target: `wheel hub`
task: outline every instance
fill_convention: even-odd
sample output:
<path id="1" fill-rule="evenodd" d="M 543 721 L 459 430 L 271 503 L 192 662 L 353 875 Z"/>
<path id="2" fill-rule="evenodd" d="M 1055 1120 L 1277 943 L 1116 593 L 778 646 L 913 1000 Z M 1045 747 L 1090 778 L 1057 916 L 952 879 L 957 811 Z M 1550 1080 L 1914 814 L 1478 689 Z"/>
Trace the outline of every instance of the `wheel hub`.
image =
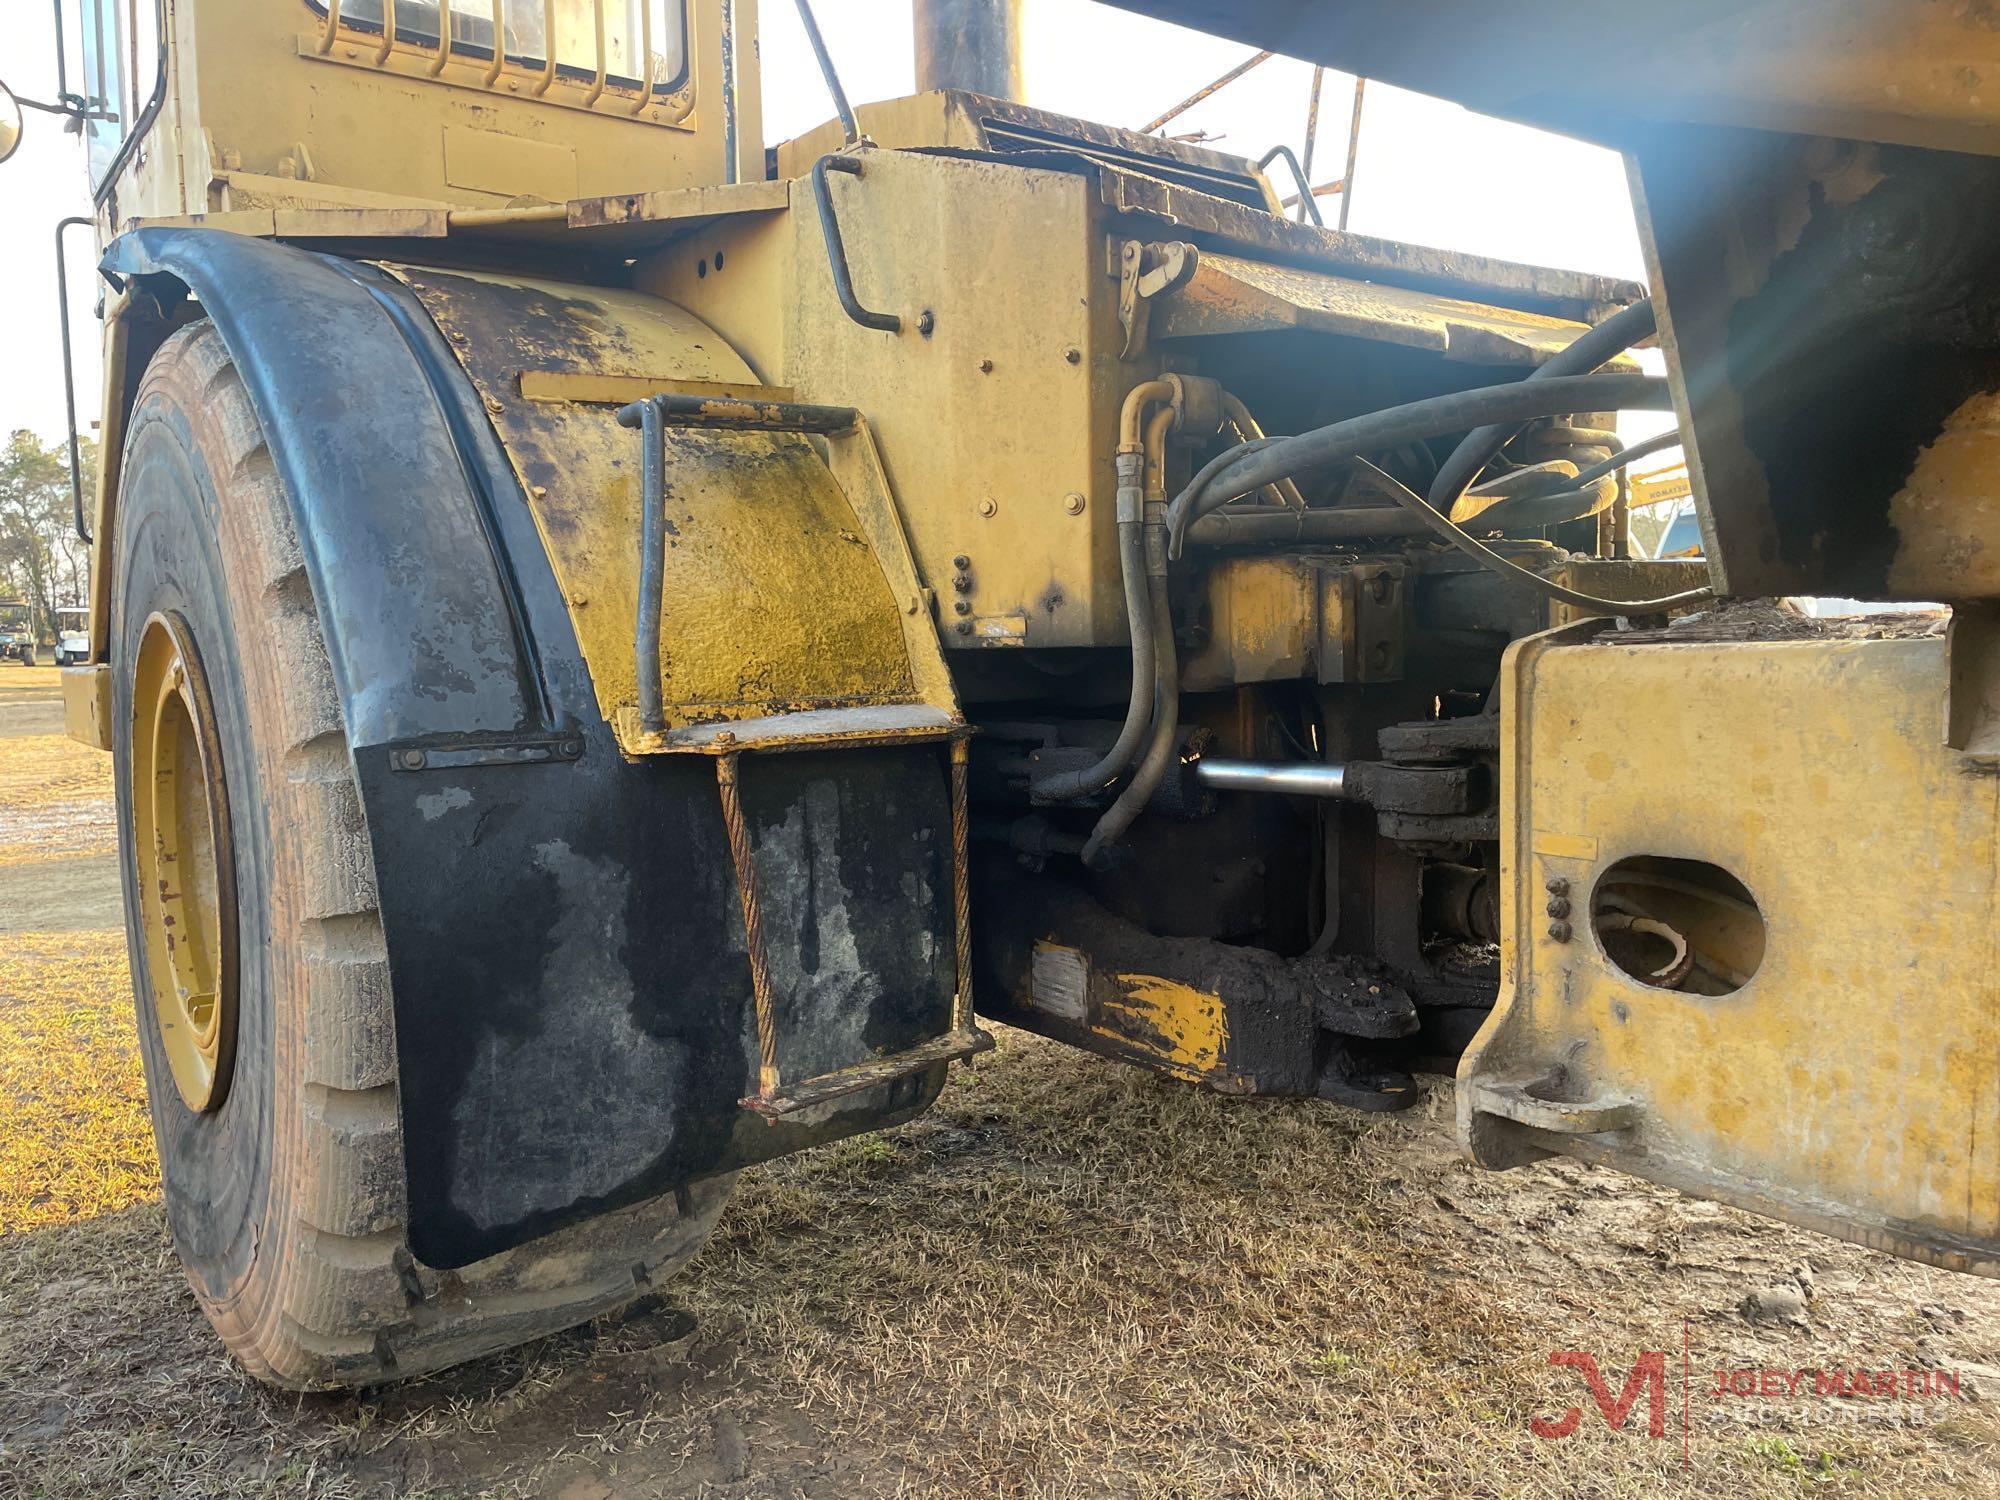
<path id="1" fill-rule="evenodd" d="M 147 988 L 175 1085 L 188 1108 L 203 1113 L 219 1107 L 228 1093 L 235 1051 L 237 1016 L 236 893 L 227 799 L 211 697 L 191 633 L 180 614 L 151 615 L 142 634 L 133 679 L 131 762 L 133 833 Z"/>

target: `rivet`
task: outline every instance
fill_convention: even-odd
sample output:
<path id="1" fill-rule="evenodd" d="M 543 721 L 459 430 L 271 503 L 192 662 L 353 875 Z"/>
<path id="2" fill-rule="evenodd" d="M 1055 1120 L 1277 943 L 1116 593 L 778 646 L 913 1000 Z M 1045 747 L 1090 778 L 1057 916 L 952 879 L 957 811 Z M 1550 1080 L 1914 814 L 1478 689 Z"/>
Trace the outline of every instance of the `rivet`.
<path id="1" fill-rule="evenodd" d="M 1081 493 L 1071 492 L 1064 497 L 1064 508 L 1067 514 L 1074 516 L 1082 514 L 1086 506 L 1085 498 Z"/>
<path id="2" fill-rule="evenodd" d="M 970 557 L 962 554 L 953 557 L 952 564 L 954 568 L 962 571 L 970 568 Z"/>
<path id="3" fill-rule="evenodd" d="M 1082 350 L 1078 347 L 1073 345 L 1067 347 L 1064 351 L 1064 358 L 1070 365 L 1076 365 L 1080 363 L 1082 358 Z"/>
<path id="4" fill-rule="evenodd" d="M 929 338 L 933 333 L 936 326 L 936 317 L 933 311 L 929 309 L 923 309 L 916 320 L 917 331 L 924 337 Z"/>
<path id="5" fill-rule="evenodd" d="M 981 373 L 990 374 L 994 368 L 994 361 L 990 358 L 983 358 L 978 361 L 978 368 Z"/>
<path id="6" fill-rule="evenodd" d="M 981 516 L 989 518 L 995 515 L 997 511 L 997 502 L 989 497 L 981 500 L 978 504 L 978 511 Z"/>

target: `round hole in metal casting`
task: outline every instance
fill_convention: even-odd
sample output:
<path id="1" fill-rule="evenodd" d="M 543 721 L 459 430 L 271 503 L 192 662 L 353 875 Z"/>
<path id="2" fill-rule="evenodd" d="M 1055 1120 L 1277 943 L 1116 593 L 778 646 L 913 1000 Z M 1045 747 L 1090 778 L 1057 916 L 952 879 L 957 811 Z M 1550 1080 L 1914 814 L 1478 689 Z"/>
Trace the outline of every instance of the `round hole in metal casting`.
<path id="1" fill-rule="evenodd" d="M 1646 986 L 1705 996 L 1721 996 L 1735 992 L 1750 980 L 1764 960 L 1766 923 L 1751 891 L 1729 871 L 1707 861 L 1643 854 L 1618 860 L 1599 877 L 1591 898 L 1590 923 L 1602 951 L 1621 972 Z"/>

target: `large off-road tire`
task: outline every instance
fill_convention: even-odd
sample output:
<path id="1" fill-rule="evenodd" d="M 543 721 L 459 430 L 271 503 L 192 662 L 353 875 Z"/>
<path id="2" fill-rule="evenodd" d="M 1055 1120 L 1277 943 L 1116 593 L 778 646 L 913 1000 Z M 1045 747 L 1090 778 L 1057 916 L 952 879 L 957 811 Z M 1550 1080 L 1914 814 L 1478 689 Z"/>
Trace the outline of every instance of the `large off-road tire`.
<path id="1" fill-rule="evenodd" d="M 730 1187 L 723 1177 L 585 1223 L 457 1271 L 436 1272 L 416 1262 L 409 1250 L 391 987 L 372 857 L 325 644 L 284 491 L 250 398 L 218 334 L 204 321 L 175 333 L 146 370 L 127 431 L 116 533 L 112 633 L 121 858 L 138 1024 L 171 1234 L 199 1301 L 229 1348 L 256 1377 L 295 1389 L 359 1385 L 419 1374 L 571 1326 L 629 1302 L 684 1263 L 709 1233 Z M 234 1005 L 174 1000 L 186 964 L 206 964 L 225 980 L 233 955 Z M 183 1040 L 192 1019 L 210 1040 L 199 1056 Z M 205 680 L 206 693 L 187 695 L 188 677 Z"/>

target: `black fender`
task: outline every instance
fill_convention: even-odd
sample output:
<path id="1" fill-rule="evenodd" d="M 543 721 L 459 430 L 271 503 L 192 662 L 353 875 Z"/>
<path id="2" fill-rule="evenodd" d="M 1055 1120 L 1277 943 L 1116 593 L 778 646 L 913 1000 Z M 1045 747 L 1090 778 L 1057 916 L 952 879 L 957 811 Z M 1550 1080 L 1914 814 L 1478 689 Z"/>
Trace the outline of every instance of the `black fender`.
<path id="1" fill-rule="evenodd" d="M 755 1034 L 739 904 L 712 767 L 703 757 L 624 761 L 598 707 L 563 598 L 514 473 L 470 382 L 413 293 L 369 264 L 215 230 L 146 227 L 116 239 L 101 262 L 106 274 L 141 279 L 169 309 L 191 293 L 224 340 L 253 400 L 290 503 L 333 669 L 371 840 L 393 982 L 411 1249 L 430 1266 L 462 1266 L 588 1216 L 795 1149 L 909 1118 L 936 1097 L 942 1067 L 770 1124 L 737 1103 L 755 1084 Z M 746 770 L 742 791 L 753 838 L 794 854 L 787 890 L 763 892 L 798 935 L 792 994 L 781 997 L 781 1043 L 794 1076 L 854 1060 L 818 1055 L 819 955 L 834 935 L 871 982 L 863 1039 L 873 1051 L 903 1049 L 944 1029 L 952 986 L 946 779 L 937 746 L 779 755 Z M 824 1001 L 855 1010 L 851 992 Z"/>

